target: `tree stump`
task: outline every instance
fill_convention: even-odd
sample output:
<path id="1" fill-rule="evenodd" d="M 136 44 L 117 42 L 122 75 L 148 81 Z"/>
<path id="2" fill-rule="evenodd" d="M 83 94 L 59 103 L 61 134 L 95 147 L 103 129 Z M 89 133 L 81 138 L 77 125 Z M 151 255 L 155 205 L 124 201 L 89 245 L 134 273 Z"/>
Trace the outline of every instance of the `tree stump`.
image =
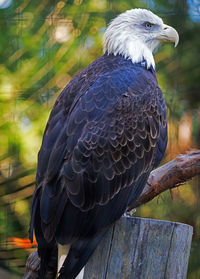
<path id="1" fill-rule="evenodd" d="M 112 226 L 101 242 L 85 267 L 84 279 L 162 279 L 185 279 L 187 275 L 187 270 L 191 244 L 193 228 L 186 224 L 164 221 L 140 218 L 127 217 L 123 217 Z"/>

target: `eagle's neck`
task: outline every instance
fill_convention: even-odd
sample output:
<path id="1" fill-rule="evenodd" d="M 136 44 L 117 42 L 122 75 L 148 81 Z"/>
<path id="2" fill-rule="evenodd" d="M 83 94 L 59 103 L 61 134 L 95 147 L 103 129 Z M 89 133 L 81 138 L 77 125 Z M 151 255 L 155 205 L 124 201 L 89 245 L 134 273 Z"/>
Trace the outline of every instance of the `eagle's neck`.
<path id="1" fill-rule="evenodd" d="M 117 54 L 121 55 L 125 58 L 127 59 L 131 59 L 133 63 L 139 63 L 144 61 L 145 59 L 146 63 L 145 62 L 146 66 L 148 69 L 152 67 L 155 69 L 155 63 L 154 58 L 152 52 L 156 45 L 148 45 L 148 46 L 141 41 L 136 37 L 130 36 L 130 34 L 123 32 L 123 35 L 118 34 L 120 33 L 115 34 L 115 33 L 107 35 L 105 38 L 104 45 L 104 53 L 112 54 L 116 56 Z"/>

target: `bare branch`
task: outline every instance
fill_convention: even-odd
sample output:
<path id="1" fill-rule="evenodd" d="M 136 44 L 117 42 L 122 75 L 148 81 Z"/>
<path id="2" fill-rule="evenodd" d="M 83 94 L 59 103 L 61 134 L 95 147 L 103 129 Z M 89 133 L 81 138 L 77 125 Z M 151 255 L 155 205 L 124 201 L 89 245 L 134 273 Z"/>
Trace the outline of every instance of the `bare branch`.
<path id="1" fill-rule="evenodd" d="M 143 204 L 148 202 L 154 198 L 158 195 L 167 190 L 177 187 L 181 185 L 188 180 L 197 175 L 200 174 L 200 149 L 195 151 L 191 151 L 186 154 L 181 154 L 171 161 L 158 168 L 151 172 L 147 183 L 142 193 L 137 201 L 130 205 L 128 209 L 129 211 Z"/>

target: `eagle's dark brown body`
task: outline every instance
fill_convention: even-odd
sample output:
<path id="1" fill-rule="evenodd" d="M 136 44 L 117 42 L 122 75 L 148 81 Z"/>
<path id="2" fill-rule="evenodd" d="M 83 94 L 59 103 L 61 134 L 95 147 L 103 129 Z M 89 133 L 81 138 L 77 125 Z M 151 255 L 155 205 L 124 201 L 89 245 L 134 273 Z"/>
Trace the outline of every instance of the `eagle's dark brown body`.
<path id="1" fill-rule="evenodd" d="M 145 184 L 152 169 L 159 164 L 163 156 L 167 142 L 167 128 L 165 103 L 161 91 L 158 86 L 155 72 L 151 67 L 148 71 L 143 63 L 135 64 L 119 55 L 115 56 L 105 54 L 76 76 L 61 93 L 54 106 L 47 124 L 38 158 L 37 181 L 37 188 L 33 200 L 32 210 L 31 235 L 34 228 L 39 247 L 39 252 L 42 259 L 41 274 L 45 273 L 51 253 L 56 246 L 56 242 L 63 244 L 71 243 L 72 247 L 66 260 L 63 269 L 59 278 L 74 278 L 85 264 L 100 240 L 106 228 L 125 212 L 129 204 L 139 196 Z"/>

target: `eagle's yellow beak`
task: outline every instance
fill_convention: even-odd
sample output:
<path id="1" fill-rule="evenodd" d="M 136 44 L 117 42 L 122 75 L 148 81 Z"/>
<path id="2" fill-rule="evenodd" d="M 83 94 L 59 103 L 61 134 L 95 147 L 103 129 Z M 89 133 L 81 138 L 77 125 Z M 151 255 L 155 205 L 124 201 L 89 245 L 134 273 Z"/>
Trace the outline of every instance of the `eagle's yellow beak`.
<path id="1" fill-rule="evenodd" d="M 163 25 L 163 27 L 162 32 L 158 35 L 157 39 L 161 41 L 168 42 L 174 42 L 175 44 L 175 48 L 178 44 L 179 40 L 179 36 L 177 31 L 172 27 L 167 25 Z"/>

